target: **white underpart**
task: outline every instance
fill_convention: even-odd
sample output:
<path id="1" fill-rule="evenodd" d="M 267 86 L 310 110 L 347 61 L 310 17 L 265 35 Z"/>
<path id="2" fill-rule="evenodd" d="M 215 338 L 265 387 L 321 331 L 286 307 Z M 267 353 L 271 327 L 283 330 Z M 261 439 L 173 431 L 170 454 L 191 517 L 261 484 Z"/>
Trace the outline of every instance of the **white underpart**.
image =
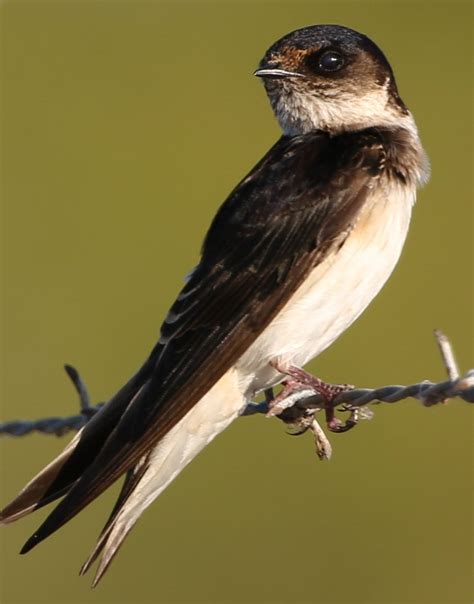
<path id="1" fill-rule="evenodd" d="M 247 395 L 252 396 L 257 392 L 281 380 L 282 376 L 269 367 L 269 361 L 277 359 L 301 367 L 322 352 L 355 321 L 381 289 L 392 272 L 400 256 L 409 226 L 412 206 L 415 199 L 415 190 L 396 185 L 388 189 L 388 183 L 385 187 L 379 186 L 367 200 L 352 231 L 339 251 L 329 256 L 317 266 L 276 317 L 242 357 L 237 365 L 239 373 L 246 376 L 253 375 Z"/>
<path id="2" fill-rule="evenodd" d="M 402 249 L 407 233 L 415 191 L 396 186 L 389 190 L 381 185 L 366 203 L 353 230 L 340 250 L 323 261 L 296 292 L 270 325 L 257 339 L 242 357 L 159 443 L 154 450 L 147 470 L 133 494 L 123 507 L 108 538 L 100 568 L 105 565 L 113 550 L 107 546 L 121 541 L 142 513 L 197 454 L 235 419 L 248 400 L 258 391 L 278 383 L 284 377 L 269 366 L 269 361 L 275 359 L 302 366 L 325 349 L 357 318 L 383 286 L 394 268 Z"/>

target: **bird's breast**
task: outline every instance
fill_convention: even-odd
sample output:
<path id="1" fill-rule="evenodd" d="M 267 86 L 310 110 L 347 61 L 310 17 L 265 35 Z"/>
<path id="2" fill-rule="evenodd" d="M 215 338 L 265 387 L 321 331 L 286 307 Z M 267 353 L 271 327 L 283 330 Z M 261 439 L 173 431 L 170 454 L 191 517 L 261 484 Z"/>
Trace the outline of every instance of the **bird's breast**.
<path id="1" fill-rule="evenodd" d="M 272 322 L 260 335 L 241 358 L 237 366 L 243 380 L 249 385 L 247 393 L 251 397 L 258 391 L 280 382 L 283 377 L 270 367 L 269 362 L 276 359 L 299 366 L 303 365 L 327 348 L 363 311 L 383 286 L 397 263 L 407 234 L 415 193 L 414 189 L 381 182 L 368 197 L 352 230 L 341 247 L 329 253 L 324 260 L 317 265 Z"/>

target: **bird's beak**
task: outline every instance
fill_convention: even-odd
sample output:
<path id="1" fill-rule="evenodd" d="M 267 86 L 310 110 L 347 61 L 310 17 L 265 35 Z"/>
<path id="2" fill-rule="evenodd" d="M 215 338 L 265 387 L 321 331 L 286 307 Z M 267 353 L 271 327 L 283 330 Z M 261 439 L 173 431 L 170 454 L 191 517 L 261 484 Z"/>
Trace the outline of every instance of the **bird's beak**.
<path id="1" fill-rule="evenodd" d="M 269 68 L 263 68 L 255 71 L 253 75 L 259 77 L 281 78 L 290 77 L 304 77 L 302 74 L 281 69 L 273 68 L 275 69 Z"/>

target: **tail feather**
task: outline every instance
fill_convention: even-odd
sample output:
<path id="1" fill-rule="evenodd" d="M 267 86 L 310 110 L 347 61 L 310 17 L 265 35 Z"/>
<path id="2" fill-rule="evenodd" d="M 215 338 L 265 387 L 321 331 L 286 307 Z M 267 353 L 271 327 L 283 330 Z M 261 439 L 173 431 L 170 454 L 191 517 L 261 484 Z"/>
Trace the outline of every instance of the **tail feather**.
<path id="1" fill-rule="evenodd" d="M 53 501 L 67 494 L 83 473 L 94 461 L 108 436 L 120 419 L 130 402 L 149 377 L 158 351 L 154 350 L 147 361 L 142 367 L 127 383 L 76 435 L 60 454 L 31 480 L 27 484 L 12 502 L 0 511 L 0 523 L 9 523 L 19 519 Z"/>
<path id="2" fill-rule="evenodd" d="M 127 536 L 142 513 L 200 451 L 235 419 L 245 402 L 242 387 L 235 372 L 231 370 L 221 378 L 201 400 L 179 421 L 161 439 L 128 473 L 117 501 L 95 547 L 81 569 L 81 574 L 85 573 L 97 559 L 101 555 L 93 587 L 99 582 Z M 148 381 L 132 383 L 133 378 L 75 437 L 62 453 L 27 485 L 14 501 L 1 512 L 0 520 L 10 522 L 67 493 L 90 466 L 103 445 L 108 435 L 112 432 L 130 403 Z M 40 528 L 26 543 L 21 552 L 25 553 L 65 522 L 55 523 L 54 515 L 56 507 Z M 53 530 L 48 523 L 53 523 Z"/>
<path id="3" fill-rule="evenodd" d="M 104 538 L 103 544 L 101 549 L 105 548 L 92 583 L 92 587 L 95 588 L 98 584 L 114 559 L 125 539 L 135 524 L 138 519 L 138 516 L 133 518 L 125 519 L 121 522 L 117 521 L 110 528 L 110 533 L 106 536 Z"/>
<path id="4" fill-rule="evenodd" d="M 123 506 L 135 489 L 146 470 L 149 456 L 145 455 L 136 466 L 128 471 L 123 485 L 118 498 L 108 519 L 100 534 L 97 542 L 92 552 L 81 568 L 79 574 L 84 575 L 100 554 L 106 544 L 108 536 L 113 527 L 115 521 Z"/>
<path id="5" fill-rule="evenodd" d="M 229 371 L 195 406 L 182 420 L 175 425 L 148 455 L 134 469 L 133 473 L 128 475 L 113 511 L 99 538 L 98 542 L 81 569 L 80 574 L 85 574 L 98 557 L 102 554 L 92 586 L 95 587 L 104 575 L 125 539 L 141 515 L 197 454 L 235 419 L 244 404 L 245 400 L 233 374 Z"/>
<path id="6" fill-rule="evenodd" d="M 72 456 L 80 440 L 82 429 L 72 440 L 66 447 L 61 454 L 36 475 L 20 492 L 15 499 L 0 512 L 0 522 L 6 524 L 17 520 L 67 493 L 70 487 L 67 485 L 61 489 L 53 489 L 51 493 L 51 486 L 56 481 L 68 459 Z M 49 492 L 49 496 L 45 494 Z"/>

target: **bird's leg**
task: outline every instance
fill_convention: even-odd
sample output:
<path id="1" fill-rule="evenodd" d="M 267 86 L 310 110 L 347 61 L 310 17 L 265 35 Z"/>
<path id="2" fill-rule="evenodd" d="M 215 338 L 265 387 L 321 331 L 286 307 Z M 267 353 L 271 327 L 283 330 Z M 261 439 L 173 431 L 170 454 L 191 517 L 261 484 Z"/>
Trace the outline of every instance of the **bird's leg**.
<path id="1" fill-rule="evenodd" d="M 344 423 L 335 416 L 335 407 L 334 400 L 338 394 L 344 391 L 352 389 L 353 386 L 346 384 L 337 385 L 329 384 L 314 376 L 302 369 L 295 366 L 285 364 L 279 361 L 272 361 L 271 364 L 273 368 L 291 378 L 283 382 L 283 389 L 281 393 L 270 402 L 270 414 L 276 415 L 289 406 L 294 403 L 294 399 L 304 397 L 304 390 L 309 388 L 318 393 L 324 398 L 324 405 L 327 425 L 330 431 L 335 432 L 346 432 L 357 424 L 356 418 L 353 413 Z"/>

